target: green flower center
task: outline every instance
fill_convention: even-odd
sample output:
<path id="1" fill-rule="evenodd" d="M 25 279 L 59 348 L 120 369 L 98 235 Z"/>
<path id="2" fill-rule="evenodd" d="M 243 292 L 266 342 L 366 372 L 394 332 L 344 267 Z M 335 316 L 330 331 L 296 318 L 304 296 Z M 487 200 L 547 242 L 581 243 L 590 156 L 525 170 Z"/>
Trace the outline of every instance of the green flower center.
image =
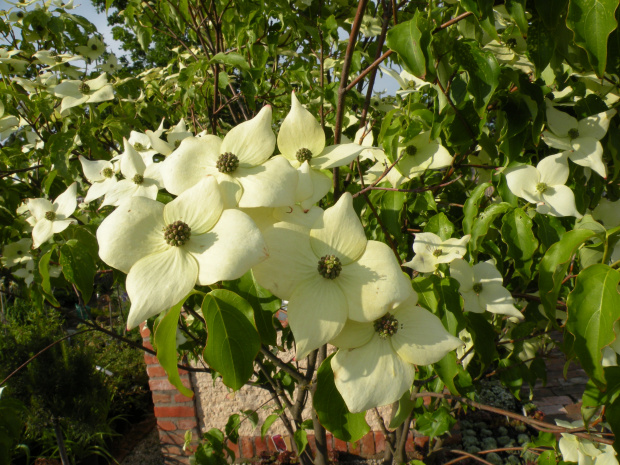
<path id="1" fill-rule="evenodd" d="M 56 217 L 56 213 L 53 211 L 49 211 L 45 213 L 45 218 L 50 221 L 53 221 Z"/>
<path id="2" fill-rule="evenodd" d="M 96 51 L 98 50 L 98 46 L 96 44 L 92 44 L 90 48 L 91 48 L 92 51 Z"/>
<path id="3" fill-rule="evenodd" d="M 115 175 L 116 179 L 120 181 L 121 179 L 122 181 L 123 177 L 122 173 L 119 172 L 115 173 Z"/>
<path id="4" fill-rule="evenodd" d="M 407 87 L 411 89 L 415 88 L 415 81 L 411 80 L 409 80 L 407 84 Z"/>
<path id="5" fill-rule="evenodd" d="M 476 294 L 480 294 L 482 292 L 483 288 L 482 284 L 480 283 L 475 283 L 472 288 L 472 289 Z"/>
<path id="6" fill-rule="evenodd" d="M 17 18 L 21 18 L 20 19 L 24 17 L 24 13 L 20 11 L 21 12 L 17 12 L 16 14 Z"/>
<path id="7" fill-rule="evenodd" d="M 137 174 L 132 178 L 132 180 L 133 182 L 138 185 L 142 184 L 144 182 L 144 178 L 143 175 Z"/>
<path id="8" fill-rule="evenodd" d="M 219 156 L 216 166 L 218 170 L 222 173 L 232 173 L 238 168 L 239 164 L 239 160 L 237 156 L 229 152 L 227 152 Z"/>
<path id="9" fill-rule="evenodd" d="M 568 135 L 571 140 L 579 137 L 579 132 L 577 128 L 572 128 L 568 131 Z"/>
<path id="10" fill-rule="evenodd" d="M 180 145 L 182 141 L 180 140 L 176 140 L 174 143 L 175 148 L 178 148 Z"/>
<path id="11" fill-rule="evenodd" d="M 334 255 L 325 255 L 319 260 L 317 269 L 320 275 L 327 279 L 333 279 L 337 278 L 340 274 L 342 267 L 340 259 Z"/>
<path id="12" fill-rule="evenodd" d="M 62 57 L 58 56 L 56 56 L 55 55 L 54 60 L 57 63 L 61 63 L 63 61 Z"/>
<path id="13" fill-rule="evenodd" d="M 103 168 L 102 175 L 106 178 L 111 178 L 114 174 L 112 168 L 105 168 L 104 170 Z"/>
<path id="14" fill-rule="evenodd" d="M 397 333 L 399 325 L 398 320 L 394 316 L 387 312 L 384 316 L 374 321 L 374 330 L 378 333 L 380 338 L 384 339 L 392 336 Z"/>
<path id="15" fill-rule="evenodd" d="M 164 233 L 164 237 L 167 243 L 172 246 L 181 246 L 185 244 L 190 239 L 191 233 L 191 228 L 185 223 L 180 220 L 170 224 L 163 229 Z"/>
<path id="16" fill-rule="evenodd" d="M 433 252 L 433 256 L 438 257 L 442 255 L 443 253 L 442 249 L 439 248 L 439 249 L 434 250 Z"/>
<path id="17" fill-rule="evenodd" d="M 515 38 L 511 38 L 506 41 L 506 43 L 507 47 L 511 49 L 512 49 L 516 48 L 517 44 L 517 40 Z"/>
<path id="18" fill-rule="evenodd" d="M 86 94 L 90 92 L 90 86 L 84 82 L 79 85 L 79 90 L 82 94 Z"/>
<path id="19" fill-rule="evenodd" d="M 297 151 L 296 156 L 297 160 L 301 163 L 311 160 L 312 156 L 312 152 L 308 149 L 306 148 L 302 148 Z"/>
<path id="20" fill-rule="evenodd" d="M 538 191 L 541 195 L 549 189 L 549 186 L 545 183 L 538 183 L 536 186 L 536 191 Z"/>
<path id="21" fill-rule="evenodd" d="M 417 153 L 417 149 L 414 145 L 410 145 L 405 148 L 405 154 L 409 156 L 413 156 Z"/>

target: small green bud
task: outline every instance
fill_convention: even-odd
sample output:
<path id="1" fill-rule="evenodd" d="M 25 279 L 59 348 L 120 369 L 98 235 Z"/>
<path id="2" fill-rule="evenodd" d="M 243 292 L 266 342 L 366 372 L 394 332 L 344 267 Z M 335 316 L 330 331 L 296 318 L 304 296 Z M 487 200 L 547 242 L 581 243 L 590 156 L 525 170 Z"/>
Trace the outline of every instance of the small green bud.
<path id="1" fill-rule="evenodd" d="M 175 140 L 174 144 L 175 148 L 178 148 L 180 145 L 182 141 L 180 140 Z M 110 66 L 113 67 L 113 65 Z"/>
<path id="2" fill-rule="evenodd" d="M 91 48 L 92 51 L 96 51 L 98 50 L 98 46 L 96 44 L 92 44 L 90 48 Z"/>
<path id="3" fill-rule="evenodd" d="M 61 63 L 63 61 L 62 57 L 58 56 L 56 56 L 55 55 L 54 60 L 57 63 Z"/>
<path id="4" fill-rule="evenodd" d="M 568 135 L 571 140 L 579 137 L 579 132 L 577 128 L 572 128 L 568 131 Z"/>
<path id="5" fill-rule="evenodd" d="M 138 142 L 137 142 L 132 146 L 134 147 L 136 151 L 145 151 L 148 149 L 144 145 Z"/>
<path id="6" fill-rule="evenodd" d="M 45 213 L 45 218 L 50 221 L 53 221 L 56 217 L 56 213 L 53 211 L 49 211 Z"/>
<path id="7" fill-rule="evenodd" d="M 320 275 L 327 279 L 334 279 L 338 277 L 342 269 L 341 261 L 334 255 L 325 255 L 319 260 L 317 268 Z"/>
<path id="8" fill-rule="evenodd" d="M 144 178 L 143 175 L 137 174 L 132 178 L 132 180 L 133 182 L 138 185 L 142 184 L 144 182 Z"/>
<path id="9" fill-rule="evenodd" d="M 227 152 L 219 156 L 216 166 L 218 170 L 222 173 L 232 173 L 238 168 L 239 164 L 239 160 L 237 156 L 229 152 Z"/>
<path id="10" fill-rule="evenodd" d="M 407 88 L 412 89 L 414 89 L 416 84 L 415 81 L 411 80 L 410 79 L 407 83 Z"/>
<path id="11" fill-rule="evenodd" d="M 442 255 L 443 253 L 442 249 L 439 248 L 433 251 L 433 256 L 438 257 Z"/>
<path id="12" fill-rule="evenodd" d="M 380 338 L 384 339 L 393 336 L 397 332 L 399 328 L 399 324 L 397 319 L 392 315 L 390 313 L 386 313 L 384 316 L 374 321 L 374 330 L 378 333 Z"/>
<path id="13" fill-rule="evenodd" d="M 306 148 L 302 148 L 297 151 L 296 156 L 297 160 L 301 163 L 311 160 L 312 156 L 312 152 L 308 149 Z"/>
<path id="14" fill-rule="evenodd" d="M 414 145 L 410 145 L 405 148 L 405 154 L 409 156 L 413 156 L 417 153 L 417 149 Z"/>
<path id="15" fill-rule="evenodd" d="M 476 294 L 480 294 L 482 292 L 483 288 L 482 284 L 480 283 L 475 283 L 473 286 L 473 290 Z"/>
<path id="16" fill-rule="evenodd" d="M 16 16 L 21 19 L 22 18 L 24 17 L 24 13 L 20 11 L 16 13 Z"/>
<path id="17" fill-rule="evenodd" d="M 545 193 L 549 188 L 549 186 L 545 183 L 538 183 L 536 186 L 536 190 L 541 194 Z"/>
<path id="18" fill-rule="evenodd" d="M 102 175 L 106 178 L 111 178 L 114 174 L 112 168 L 106 168 L 102 171 Z"/>
<path id="19" fill-rule="evenodd" d="M 181 246 L 185 244 L 189 239 L 191 235 L 191 228 L 185 223 L 180 220 L 170 224 L 163 229 L 164 233 L 164 237 L 167 243 L 172 246 Z"/>
<path id="20" fill-rule="evenodd" d="M 90 88 L 89 85 L 83 82 L 79 85 L 79 90 L 82 94 L 86 94 L 90 92 Z"/>

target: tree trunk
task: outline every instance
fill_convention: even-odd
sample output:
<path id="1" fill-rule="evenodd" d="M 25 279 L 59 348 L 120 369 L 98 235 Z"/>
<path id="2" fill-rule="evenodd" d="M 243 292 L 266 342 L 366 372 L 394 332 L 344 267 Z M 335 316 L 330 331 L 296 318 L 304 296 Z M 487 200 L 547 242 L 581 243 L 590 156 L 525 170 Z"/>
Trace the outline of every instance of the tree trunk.
<path id="1" fill-rule="evenodd" d="M 53 422 L 54 430 L 56 437 L 60 457 L 63 465 L 71 465 L 66 452 L 65 444 L 62 432 L 57 418 L 53 418 Z"/>

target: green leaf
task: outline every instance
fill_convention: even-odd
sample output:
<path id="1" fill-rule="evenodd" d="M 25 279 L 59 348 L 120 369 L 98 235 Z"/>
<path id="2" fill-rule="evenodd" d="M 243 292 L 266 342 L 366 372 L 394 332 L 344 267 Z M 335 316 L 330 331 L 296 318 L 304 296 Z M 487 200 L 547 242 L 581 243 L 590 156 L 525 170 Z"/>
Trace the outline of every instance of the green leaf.
<path id="1" fill-rule="evenodd" d="M 429 219 L 429 220 L 424 228 L 424 232 L 430 232 L 435 234 L 441 238 L 444 241 L 450 238 L 455 230 L 454 226 L 443 212 L 441 212 Z"/>
<path id="2" fill-rule="evenodd" d="M 253 362 L 260 348 L 260 338 L 255 326 L 252 306 L 244 299 L 233 292 L 223 289 L 216 289 L 206 295 L 202 305 L 202 309 L 205 319 L 209 336 L 204 351 L 204 357 L 208 364 L 221 374 L 225 385 L 235 390 L 240 389 L 249 379 L 253 373 Z"/>
<path id="3" fill-rule="evenodd" d="M 552 32 L 547 29 L 540 18 L 534 17 L 529 25 L 526 44 L 527 44 L 527 53 L 528 57 L 535 67 L 536 71 L 536 76 L 539 77 L 540 75 L 549 64 L 555 49 L 555 40 Z"/>
<path id="4" fill-rule="evenodd" d="M 448 432 L 457 421 L 446 408 L 443 406 L 434 411 L 427 411 L 421 416 L 416 418 L 415 426 L 417 431 L 421 434 L 430 438 L 436 437 Z"/>
<path id="5" fill-rule="evenodd" d="M 59 307 L 60 305 L 54 296 L 51 288 L 50 279 L 49 266 L 49 262 L 54 251 L 57 245 L 53 245 L 49 251 L 42 255 L 38 266 L 39 272 L 42 278 L 41 285 L 45 299 L 49 301 L 52 306 Z"/>
<path id="6" fill-rule="evenodd" d="M 470 375 L 457 361 L 456 353 L 453 351 L 449 353 L 441 360 L 433 365 L 433 367 L 440 378 L 453 395 L 472 395 L 473 397 L 474 389 L 472 379 Z"/>
<path id="7" fill-rule="evenodd" d="M 525 12 L 525 0 L 506 0 L 505 6 L 507 10 L 516 23 L 520 30 L 522 35 L 527 35 L 527 31 L 528 25 Z"/>
<path id="8" fill-rule="evenodd" d="M 389 426 L 390 429 L 394 429 L 401 425 L 407 418 L 412 411 L 415 405 L 415 402 L 411 400 L 411 393 L 408 389 L 398 402 L 398 407 L 396 411 L 390 421 Z"/>
<path id="9" fill-rule="evenodd" d="M 556 453 L 554 450 L 545 450 L 540 454 L 536 463 L 539 465 L 555 465 L 557 464 L 557 460 Z"/>
<path id="10" fill-rule="evenodd" d="M 317 382 L 316 391 L 313 400 L 313 406 L 316 411 L 320 423 L 337 438 L 349 442 L 356 442 L 369 432 L 370 428 L 365 419 L 365 412 L 353 414 L 349 412 L 347 407 L 334 382 L 334 375 L 331 366 L 331 360 L 334 355 L 330 355 L 321 365 L 317 373 Z"/>
<path id="11" fill-rule="evenodd" d="M 604 264 L 598 264 L 589 267 L 579 273 L 576 280 L 575 288 L 569 295 L 567 301 L 567 309 L 568 317 L 566 325 L 569 332 L 575 336 L 574 348 L 582 366 L 591 378 L 602 389 L 606 384 L 603 368 L 601 364 L 602 356 L 601 352 L 602 348 L 612 343 L 616 337 L 613 328 L 615 322 L 620 319 L 620 295 L 618 291 L 618 284 L 620 280 L 620 273 Z"/>
<path id="12" fill-rule="evenodd" d="M 250 69 L 250 66 L 246 60 L 243 56 L 235 52 L 225 53 L 220 52 L 212 57 L 210 61 L 212 62 L 224 64 L 232 66 L 242 70 L 247 71 Z"/>
<path id="13" fill-rule="evenodd" d="M 155 329 L 154 336 L 154 342 L 156 347 L 158 361 L 167 373 L 169 382 L 177 388 L 179 392 L 188 397 L 193 397 L 193 392 L 182 384 L 177 365 L 178 356 L 177 353 L 177 339 L 176 341 L 178 321 L 182 307 L 187 299 L 196 292 L 193 291 L 184 298 L 167 312 Z"/>
<path id="14" fill-rule="evenodd" d="M 469 242 L 469 251 L 476 257 L 479 251 L 483 241 L 495 219 L 513 208 L 510 204 L 503 202 L 502 203 L 489 205 L 473 222 L 471 233 L 471 238 Z"/>
<path id="15" fill-rule="evenodd" d="M 561 223 L 559 218 L 537 213 L 533 219 L 537 226 L 536 234 L 545 250 L 560 240 L 561 237 L 565 234 L 566 230 Z"/>
<path id="16" fill-rule="evenodd" d="M 476 354 L 478 354 L 483 365 L 489 365 L 494 359 L 497 354 L 495 339 L 495 333 L 492 326 L 485 318 L 483 314 L 479 314 L 468 312 L 467 317 L 470 324 L 468 328 L 471 334 Z"/>
<path id="17" fill-rule="evenodd" d="M 279 417 L 279 415 L 275 414 L 270 414 L 265 420 L 262 426 L 261 427 L 261 438 L 264 439 L 264 438 L 268 432 L 268 431 L 271 426 Z"/>
<path id="18" fill-rule="evenodd" d="M 381 201 L 380 216 L 387 229 L 393 236 L 398 237 L 402 234 L 402 228 L 399 220 L 400 214 L 405 204 L 406 197 L 406 193 L 395 191 L 385 191 L 381 197 Z"/>
<path id="19" fill-rule="evenodd" d="M 463 219 L 463 232 L 466 234 L 471 234 L 472 225 L 476 216 L 478 215 L 480 205 L 485 197 L 485 190 L 493 185 L 488 182 L 478 185 L 472 192 L 464 204 L 463 211 L 464 216 Z"/>
<path id="20" fill-rule="evenodd" d="M 308 443 L 307 434 L 305 430 L 303 429 L 299 429 L 294 432 L 294 440 L 296 444 L 297 448 L 297 452 L 298 454 L 302 454 L 306 447 Z"/>
<path id="21" fill-rule="evenodd" d="M 90 254 L 86 245 L 76 240 L 71 240 L 61 247 L 59 259 L 63 274 L 68 281 L 76 286 L 81 293 L 84 303 L 89 303 L 93 290 L 93 286 L 96 270 L 96 266 L 95 262 Z"/>
<path id="22" fill-rule="evenodd" d="M 502 220 L 502 225 L 501 232 L 503 241 L 507 244 L 508 248 L 507 252 L 509 257 L 514 259 L 516 270 L 525 277 L 530 277 L 531 260 L 534 253 L 538 248 L 538 242 L 533 232 L 533 222 L 525 212 L 521 209 L 517 208 L 505 214 Z"/>
<path id="23" fill-rule="evenodd" d="M 280 299 L 274 296 L 268 291 L 257 283 L 251 270 L 238 280 L 225 282 L 223 287 L 236 293 L 245 299 L 252 307 L 254 311 L 254 317 L 257 329 L 263 344 L 270 345 L 276 345 L 277 339 L 277 333 L 273 324 L 273 316 L 280 308 L 282 303 Z"/>
<path id="24" fill-rule="evenodd" d="M 607 60 L 607 43 L 610 33 L 618 26 L 614 15 L 618 5 L 618 0 L 570 0 L 566 23 L 567 27 L 574 32 L 574 40 L 577 45 L 586 50 L 591 65 L 599 78 L 603 78 Z"/>
<path id="25" fill-rule="evenodd" d="M 551 29 L 555 28 L 559 20 L 565 11 L 568 1 L 569 0 L 536 0 L 535 3 L 536 10 L 547 28 Z"/>
<path id="26" fill-rule="evenodd" d="M 486 111 L 486 107 L 499 83 L 500 67 L 493 53 L 489 51 L 483 51 L 476 41 L 468 40 L 460 40 L 455 42 L 454 52 L 454 56 L 458 64 L 467 72 L 469 79 L 467 86 L 467 90 L 471 93 L 474 98 L 474 104 L 478 114 L 482 115 Z"/>
<path id="27" fill-rule="evenodd" d="M 426 75 L 426 65 L 424 55 L 421 48 L 421 42 L 422 34 L 417 25 L 417 18 L 415 18 L 399 24 L 391 28 L 387 35 L 387 43 L 388 47 L 396 52 L 401 59 L 403 66 L 407 71 L 420 78 L 424 79 Z"/>
<path id="28" fill-rule="evenodd" d="M 587 240 L 595 235 L 593 231 L 585 229 L 579 230 L 569 231 L 562 236 L 561 240 L 550 247 L 539 264 L 539 286 L 541 302 L 545 309 L 546 314 L 551 321 L 557 320 L 555 316 L 557 301 L 562 283 L 568 269 L 570 259 L 576 252 L 577 248 Z"/>

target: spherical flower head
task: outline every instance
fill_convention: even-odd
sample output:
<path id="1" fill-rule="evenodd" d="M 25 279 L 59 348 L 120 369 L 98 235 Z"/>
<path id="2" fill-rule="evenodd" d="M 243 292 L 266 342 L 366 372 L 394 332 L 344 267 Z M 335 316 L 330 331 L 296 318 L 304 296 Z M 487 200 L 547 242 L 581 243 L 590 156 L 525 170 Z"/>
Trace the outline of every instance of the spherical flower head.
<path id="1" fill-rule="evenodd" d="M 409 281 L 402 272 L 390 248 L 381 242 L 367 240 L 361 223 L 354 210 L 351 195 L 346 192 L 335 205 L 324 211 L 315 206 L 304 214 L 291 213 L 290 220 L 283 213 L 281 221 L 267 226 L 263 232 L 271 257 L 252 269 L 257 282 L 277 296 L 288 301 L 288 319 L 297 344 L 297 359 L 302 358 L 337 335 L 343 327 L 347 319 L 372 323 L 405 299 L 413 292 Z"/>
<path id="2" fill-rule="evenodd" d="M 127 324 L 130 329 L 176 304 L 192 290 L 195 285 L 210 285 L 218 281 L 237 279 L 268 255 L 260 232 L 249 216 L 239 210 L 225 209 L 219 187 L 214 177 L 207 177 L 166 205 L 148 198 L 136 196 L 128 199 L 103 221 L 97 232 L 100 258 L 107 264 L 127 273 L 126 287 L 131 303 Z"/>
<path id="3" fill-rule="evenodd" d="M 450 275 L 460 283 L 459 291 L 464 301 L 464 311 L 476 313 L 482 313 L 486 311 L 497 314 L 501 314 L 516 318 L 523 319 L 523 315 L 514 305 L 514 300 L 510 292 L 503 287 L 503 278 L 493 263 L 489 261 L 478 263 L 472 267 L 464 259 L 456 259 L 450 265 Z"/>
<path id="4" fill-rule="evenodd" d="M 32 234 L 33 240 L 33 247 L 36 248 L 51 238 L 54 233 L 58 233 L 63 231 L 72 224 L 77 222 L 73 219 L 68 219 L 71 214 L 75 211 L 77 204 L 77 183 L 73 183 L 67 189 L 55 199 L 53 203 L 46 199 L 41 198 L 33 199 L 29 199 L 27 205 L 34 221 Z"/>
<path id="5" fill-rule="evenodd" d="M 463 345 L 461 340 L 447 332 L 438 318 L 426 310 L 416 305 L 417 298 L 413 292 L 409 298 L 384 315 L 372 322 L 365 323 L 348 320 L 340 334 L 329 342 L 340 349 L 331 361 L 336 386 L 350 411 L 355 413 L 397 401 L 412 386 L 415 372 L 414 365 L 426 365 L 438 362 L 449 352 Z M 389 373 L 390 381 L 385 382 Z"/>

